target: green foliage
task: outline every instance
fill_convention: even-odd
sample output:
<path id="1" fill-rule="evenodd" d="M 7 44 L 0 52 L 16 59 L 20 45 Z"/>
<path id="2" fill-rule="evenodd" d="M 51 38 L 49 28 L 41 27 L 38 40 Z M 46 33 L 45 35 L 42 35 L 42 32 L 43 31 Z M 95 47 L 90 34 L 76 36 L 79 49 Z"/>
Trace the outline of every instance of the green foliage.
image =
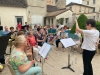
<path id="1" fill-rule="evenodd" d="M 100 31 L 100 22 L 96 22 L 96 29 Z"/>
<path id="2" fill-rule="evenodd" d="M 62 25 L 63 25 L 64 19 L 65 18 L 59 18 L 61 19 L 57 19 L 57 22 L 61 24 Z"/>
<path id="3" fill-rule="evenodd" d="M 86 21 L 89 19 L 83 14 L 81 14 L 78 19 L 78 23 L 80 28 L 83 29 L 87 29 L 85 28 L 86 24 Z M 71 29 L 71 33 L 75 33 L 76 26 L 75 23 Z"/>

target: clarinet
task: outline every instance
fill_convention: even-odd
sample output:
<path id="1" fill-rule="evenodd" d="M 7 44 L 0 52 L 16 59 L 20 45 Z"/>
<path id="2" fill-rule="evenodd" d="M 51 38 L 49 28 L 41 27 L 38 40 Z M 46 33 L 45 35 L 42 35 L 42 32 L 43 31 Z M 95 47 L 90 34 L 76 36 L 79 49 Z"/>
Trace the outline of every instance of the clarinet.
<path id="1" fill-rule="evenodd" d="M 31 50 L 32 48 L 32 57 L 34 61 L 35 56 L 34 58 L 33 46 L 31 44 L 29 39 L 28 38 L 30 45 Z M 34 65 L 35 67 L 35 64 Z"/>

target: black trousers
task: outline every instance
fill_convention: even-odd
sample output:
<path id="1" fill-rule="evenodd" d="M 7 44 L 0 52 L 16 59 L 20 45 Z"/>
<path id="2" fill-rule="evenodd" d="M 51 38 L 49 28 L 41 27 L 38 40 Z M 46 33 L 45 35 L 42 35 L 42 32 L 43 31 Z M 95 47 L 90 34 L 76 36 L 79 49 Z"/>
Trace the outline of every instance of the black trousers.
<path id="1" fill-rule="evenodd" d="M 56 42 L 56 47 L 58 48 L 59 47 L 60 39 L 57 39 Z M 62 48 L 64 48 L 63 44 L 62 43 Z"/>
<path id="2" fill-rule="evenodd" d="M 60 40 L 61 39 L 57 39 L 56 42 L 56 47 L 58 48 Z"/>
<path id="3" fill-rule="evenodd" d="M 96 51 L 90 51 L 83 49 L 83 61 L 84 67 L 84 71 L 83 75 L 93 75 L 93 71 L 91 62 L 94 56 Z"/>

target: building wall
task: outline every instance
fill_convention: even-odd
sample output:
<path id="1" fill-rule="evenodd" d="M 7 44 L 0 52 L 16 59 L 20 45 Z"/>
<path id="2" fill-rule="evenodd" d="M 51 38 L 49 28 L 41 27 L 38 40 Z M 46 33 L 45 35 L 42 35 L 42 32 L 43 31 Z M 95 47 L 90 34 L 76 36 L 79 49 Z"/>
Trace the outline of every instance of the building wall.
<path id="1" fill-rule="evenodd" d="M 67 7 L 66 6 L 66 0 L 59 0 L 56 2 L 56 6 L 60 9 Z"/>
<path id="2" fill-rule="evenodd" d="M 46 0 L 27 0 L 28 2 L 28 22 L 33 25 L 38 24 L 39 25 L 43 25 L 44 23 L 44 21 L 43 21 L 46 14 Z"/>
<path id="3" fill-rule="evenodd" d="M 50 5 L 55 6 L 55 0 L 46 0 L 47 5 Z"/>
<path id="4" fill-rule="evenodd" d="M 96 2 L 97 3 L 93 4 L 93 0 L 83 0 L 82 4 L 87 5 L 87 1 L 89 1 L 89 5 L 88 6 L 96 7 L 95 8 L 95 12 L 100 12 L 100 0 L 95 0 Z"/>
<path id="5" fill-rule="evenodd" d="M 87 13 L 89 14 L 85 14 L 83 15 L 87 16 L 88 19 L 93 19 L 97 20 L 98 19 L 98 22 L 100 18 L 98 18 L 97 17 L 95 13 L 90 14 L 92 13 Z M 77 14 L 76 17 L 78 18 L 80 15 L 81 14 Z"/>
<path id="6" fill-rule="evenodd" d="M 56 17 L 46 17 L 46 25 L 55 26 L 56 26 Z"/>
<path id="7" fill-rule="evenodd" d="M 56 20 L 62 18 L 64 18 L 64 21 L 63 25 L 68 25 L 66 26 L 72 27 L 74 21 L 72 16 L 73 12 L 69 10 L 65 12 L 57 16 L 56 15 Z M 66 19 L 68 19 L 67 21 L 66 23 Z"/>
<path id="8" fill-rule="evenodd" d="M 1 24 L 4 28 L 6 26 L 11 27 L 12 26 L 16 28 L 17 24 L 16 18 L 14 17 L 18 16 L 22 16 L 23 18 L 23 23 L 24 25 L 26 21 L 27 23 L 27 9 L 25 8 L 11 7 L 6 7 L 0 6 L 0 12 Z"/>
<path id="9" fill-rule="evenodd" d="M 67 6 L 66 9 L 73 8 L 71 9 L 74 13 L 78 14 L 85 13 L 92 13 L 93 12 L 93 8 L 86 7 L 84 6 L 77 5 L 73 5 L 71 6 Z"/>

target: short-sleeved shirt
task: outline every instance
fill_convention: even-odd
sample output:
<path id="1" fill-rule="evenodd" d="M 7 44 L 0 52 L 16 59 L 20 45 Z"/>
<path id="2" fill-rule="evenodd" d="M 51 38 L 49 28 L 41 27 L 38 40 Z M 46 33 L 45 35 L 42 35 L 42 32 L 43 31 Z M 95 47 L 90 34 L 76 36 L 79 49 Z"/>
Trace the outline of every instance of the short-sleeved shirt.
<path id="1" fill-rule="evenodd" d="M 32 46 L 36 46 L 37 44 L 36 45 L 36 40 L 34 36 L 30 37 L 27 38 L 27 39 Z"/>
<path id="2" fill-rule="evenodd" d="M 14 49 L 11 54 L 10 59 L 10 63 L 13 69 L 14 70 L 18 70 L 18 66 L 22 65 L 23 64 L 28 64 L 28 62 L 29 62 L 27 57 L 24 51 L 22 52 L 18 52 L 14 47 Z"/>
<path id="3" fill-rule="evenodd" d="M 97 30 L 83 30 L 84 38 L 84 40 L 82 44 L 82 49 L 85 49 L 91 51 L 95 51 L 96 50 L 96 46 L 95 48 L 96 44 L 97 40 L 98 42 L 99 35 L 99 31 Z"/>

